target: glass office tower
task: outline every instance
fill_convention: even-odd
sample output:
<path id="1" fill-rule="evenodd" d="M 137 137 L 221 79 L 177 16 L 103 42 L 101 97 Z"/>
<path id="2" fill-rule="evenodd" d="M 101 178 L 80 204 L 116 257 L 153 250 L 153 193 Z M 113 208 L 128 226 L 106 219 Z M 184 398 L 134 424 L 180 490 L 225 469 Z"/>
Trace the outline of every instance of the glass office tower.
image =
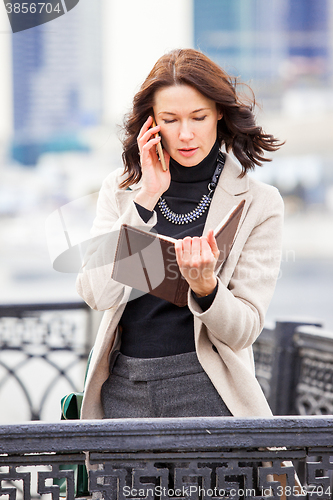
<path id="1" fill-rule="evenodd" d="M 98 125 L 101 119 L 102 105 L 101 87 L 102 83 L 101 70 L 101 43 L 97 23 L 100 23 L 100 0 L 91 3 L 83 2 L 66 14 L 44 25 L 13 34 L 12 40 L 14 120 L 14 136 L 12 150 L 13 158 L 23 164 L 34 165 L 43 152 L 87 149 L 79 137 L 81 128 Z"/>
<path id="2" fill-rule="evenodd" d="M 194 0 L 194 23 L 195 45 L 232 73 L 241 76 L 243 80 L 253 79 L 258 82 L 262 81 L 273 84 L 277 80 L 288 79 L 288 71 L 299 75 L 310 74 L 319 79 L 326 78 L 331 70 L 329 62 L 331 48 L 329 39 L 330 19 L 329 9 L 331 0 Z"/>

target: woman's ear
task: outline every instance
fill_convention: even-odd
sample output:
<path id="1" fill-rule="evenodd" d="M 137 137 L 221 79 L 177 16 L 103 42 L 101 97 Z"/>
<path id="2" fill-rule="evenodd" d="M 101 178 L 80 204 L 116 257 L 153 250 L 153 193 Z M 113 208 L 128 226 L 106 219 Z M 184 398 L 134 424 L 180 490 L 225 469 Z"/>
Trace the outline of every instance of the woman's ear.
<path id="1" fill-rule="evenodd" d="M 221 108 L 220 110 L 219 106 L 217 106 L 217 110 L 218 116 L 217 115 L 218 121 L 222 119 L 223 118 L 223 114 Z"/>

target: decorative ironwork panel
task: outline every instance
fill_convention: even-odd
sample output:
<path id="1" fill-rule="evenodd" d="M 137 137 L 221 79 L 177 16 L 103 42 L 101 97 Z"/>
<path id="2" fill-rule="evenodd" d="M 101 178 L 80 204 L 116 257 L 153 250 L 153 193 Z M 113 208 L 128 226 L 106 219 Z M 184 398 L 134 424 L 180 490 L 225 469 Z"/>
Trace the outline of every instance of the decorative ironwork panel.
<path id="1" fill-rule="evenodd" d="M 98 470 L 90 471 L 90 488 L 92 493 L 102 492 L 104 500 L 134 500 L 143 497 L 150 500 L 157 499 L 166 500 L 177 498 L 181 500 L 215 500 L 225 497 L 235 500 L 242 498 L 252 498 L 256 500 L 262 497 L 262 488 L 267 485 L 262 479 L 262 484 L 258 483 L 258 471 L 257 462 L 243 466 L 241 461 L 229 460 L 224 461 L 218 460 L 210 460 L 206 462 L 197 460 L 184 461 L 185 458 L 169 460 L 165 462 L 157 462 L 152 460 L 141 463 L 132 462 L 125 464 L 104 462 L 104 466 Z"/>
<path id="2" fill-rule="evenodd" d="M 300 349 L 299 355 L 300 363 L 299 375 L 297 381 L 296 389 L 295 408 L 296 412 L 301 415 L 328 415 L 333 414 L 333 353 L 324 353 L 319 350 L 309 349 Z"/>
<path id="3" fill-rule="evenodd" d="M 277 321 L 273 329 L 265 328 L 253 346 L 257 378 L 270 405 L 272 411 L 275 415 L 312 414 L 332 414 L 332 404 L 329 395 L 330 390 L 327 378 L 327 366 L 324 370 L 324 376 L 326 387 L 325 394 L 323 394 L 322 382 L 321 378 L 322 374 L 320 369 L 315 376 L 316 384 L 304 382 L 304 377 L 308 378 L 305 372 L 307 368 L 305 364 L 300 370 L 301 361 L 304 356 L 304 348 L 310 347 L 310 358 L 323 362 L 331 363 L 333 359 L 333 334 L 323 330 L 319 322 L 301 322 L 297 319 L 285 321 Z M 298 405 L 294 403 L 298 396 Z"/>
<path id="4" fill-rule="evenodd" d="M 24 306 L 7 308 L 2 305 L 0 312 L 0 421 L 5 422 L 33 420 L 55 420 L 60 418 L 60 398 L 69 392 L 82 390 L 85 367 L 89 349 L 90 311 L 86 304 L 79 303 L 75 304 L 59 304 Z"/>
<path id="5" fill-rule="evenodd" d="M 59 481 L 64 480 L 65 490 L 66 488 L 66 494 L 68 498 L 72 498 L 75 496 L 74 477 L 74 470 L 60 470 L 58 465 L 53 465 L 52 470 L 45 472 L 38 471 L 38 488 L 37 490 L 39 494 L 45 494 L 50 493 L 52 496 L 52 500 L 58 500 L 60 495 L 60 485 L 50 484 L 52 485 L 46 485 L 47 480 L 51 478 Z"/>
<path id="6" fill-rule="evenodd" d="M 311 499 L 316 500 L 322 499 L 324 500 L 328 500 L 332 498 L 332 473 L 329 472 L 333 470 L 333 457 L 328 453 L 316 457 L 316 461 L 312 461 L 311 457 L 308 458 L 307 465 L 307 475 L 308 493 Z M 311 454 L 311 450 L 309 450 L 309 454 Z"/>
<path id="7" fill-rule="evenodd" d="M 18 472 L 15 467 L 9 467 L 8 473 L 0 472 L 0 497 L 4 495 L 8 495 L 9 500 L 16 500 L 17 496 L 17 491 L 22 492 L 24 500 L 30 500 L 31 496 L 30 490 L 31 486 L 31 476 L 30 472 Z M 23 486 L 21 490 L 19 490 L 14 486 L 17 481 L 23 483 Z M 7 486 L 3 486 L 3 482 L 15 482 Z"/>
<path id="8" fill-rule="evenodd" d="M 21 466 L 17 467 L 13 466 L 0 468 L 0 498 L 5 495 L 8 495 L 10 500 L 27 500 L 40 498 L 40 495 L 51 494 L 52 500 L 59 500 L 60 496 L 65 496 L 69 499 L 75 498 L 75 472 L 73 469 L 67 470 L 61 470 L 59 465 L 55 464 L 46 467 L 34 464 L 34 459 L 31 457 L 29 461 L 31 465 L 27 466 Z M 53 480 L 57 480 L 58 484 L 53 484 Z"/>
<path id="9" fill-rule="evenodd" d="M 216 486 L 218 491 L 222 489 L 222 492 L 226 491 L 233 500 L 237 500 L 241 497 L 248 498 L 249 496 L 256 497 L 256 489 L 252 486 L 257 484 L 256 477 L 257 468 L 252 464 L 249 466 L 239 466 L 238 461 L 230 460 L 226 466 L 217 468 L 216 473 Z M 243 491 L 245 495 L 240 495 Z"/>
<path id="10" fill-rule="evenodd" d="M 332 500 L 333 445 L 332 441 L 333 417 L 290 417 L 266 419 L 206 418 L 193 419 L 124 419 L 83 423 L 75 422 L 47 424 L 41 423 L 25 424 L 21 426 L 0 426 L 0 497 L 6 496 L 11 500 L 39 498 L 48 493 L 55 500 L 64 495 L 69 500 L 74 500 L 76 481 L 75 465 L 84 463 L 85 455 L 82 448 L 89 452 L 90 464 L 90 491 L 94 498 L 109 500 L 136 500 L 142 498 L 150 500 L 218 500 L 222 499 L 239 500 L 280 500 L 306 497 L 311 500 Z M 297 484 L 295 473 L 297 463 L 302 469 L 302 488 Z"/>
<path id="11" fill-rule="evenodd" d="M 272 499 L 277 500 L 281 500 L 281 497 L 287 496 L 290 499 L 294 500 L 300 496 L 295 479 L 295 468 L 292 466 L 283 466 L 282 461 L 273 460 L 271 466 L 259 467 L 259 488 L 263 496 L 271 496 Z"/>
<path id="12" fill-rule="evenodd" d="M 163 462 L 157 462 L 151 459 L 144 462 L 134 462 L 121 463 L 105 460 L 98 470 L 91 470 L 89 474 L 90 480 L 90 489 L 97 499 L 101 497 L 107 500 L 135 500 L 139 498 L 169 500 L 177 498 L 181 500 L 217 500 L 223 498 L 227 498 L 231 500 L 257 500 L 269 497 L 275 500 L 279 500 L 286 497 L 291 500 L 299 500 L 304 497 L 328 500 L 332 498 L 332 481 L 327 472 L 332 469 L 333 464 L 328 461 L 312 462 L 304 460 L 307 481 L 301 488 L 295 478 L 295 469 L 291 462 L 289 466 L 283 464 L 283 458 L 275 459 L 265 453 L 262 457 L 262 461 L 258 461 L 259 454 L 251 462 L 247 453 L 242 453 L 238 450 L 239 459 L 227 457 L 222 461 L 217 459 L 184 461 L 184 457 Z"/>
<path id="13" fill-rule="evenodd" d="M 253 348 L 255 363 L 256 376 L 265 395 L 269 401 L 271 394 L 271 383 L 273 374 L 272 372 L 275 348 L 274 347 L 274 330 L 270 330 L 265 328 L 259 337 L 254 344 Z"/>
<path id="14" fill-rule="evenodd" d="M 126 486 L 126 481 L 127 469 L 122 469 L 114 468 L 111 464 L 107 464 L 100 470 L 91 470 L 89 473 L 89 488 L 91 493 L 95 493 L 100 492 L 105 500 L 114 500 L 125 497 L 123 493 Z"/>

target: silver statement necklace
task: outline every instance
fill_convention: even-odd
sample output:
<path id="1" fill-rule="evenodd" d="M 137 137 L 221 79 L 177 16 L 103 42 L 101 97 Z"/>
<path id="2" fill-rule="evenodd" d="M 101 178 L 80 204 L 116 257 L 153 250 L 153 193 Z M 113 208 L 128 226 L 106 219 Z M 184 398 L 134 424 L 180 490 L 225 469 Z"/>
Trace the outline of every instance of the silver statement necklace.
<path id="1" fill-rule="evenodd" d="M 161 196 L 158 202 L 159 209 L 164 217 L 171 222 L 175 224 L 188 224 L 202 216 L 206 211 L 210 205 L 212 198 L 214 192 L 218 182 L 219 177 L 223 169 L 225 162 L 225 156 L 219 151 L 217 159 L 217 165 L 211 180 L 208 185 L 208 194 L 204 194 L 196 208 L 189 212 L 185 214 L 178 214 L 172 211 L 167 204 L 165 200 Z"/>

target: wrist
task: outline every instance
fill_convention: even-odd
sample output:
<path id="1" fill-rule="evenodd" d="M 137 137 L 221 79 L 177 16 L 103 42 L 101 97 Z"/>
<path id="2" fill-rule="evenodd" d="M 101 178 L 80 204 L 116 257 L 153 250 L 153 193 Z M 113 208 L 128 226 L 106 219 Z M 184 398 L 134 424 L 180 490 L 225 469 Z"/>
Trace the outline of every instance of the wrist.
<path id="1" fill-rule="evenodd" d="M 208 282 L 204 284 L 204 286 L 199 287 L 193 286 L 195 287 L 191 287 L 192 290 L 198 298 L 204 297 L 209 295 L 214 292 L 215 289 L 217 285 L 217 279 L 214 275 L 214 278 Z"/>
<path id="2" fill-rule="evenodd" d="M 136 196 L 134 199 L 134 201 L 148 210 L 153 211 L 155 206 L 159 199 L 159 195 L 152 195 L 141 190 Z"/>

